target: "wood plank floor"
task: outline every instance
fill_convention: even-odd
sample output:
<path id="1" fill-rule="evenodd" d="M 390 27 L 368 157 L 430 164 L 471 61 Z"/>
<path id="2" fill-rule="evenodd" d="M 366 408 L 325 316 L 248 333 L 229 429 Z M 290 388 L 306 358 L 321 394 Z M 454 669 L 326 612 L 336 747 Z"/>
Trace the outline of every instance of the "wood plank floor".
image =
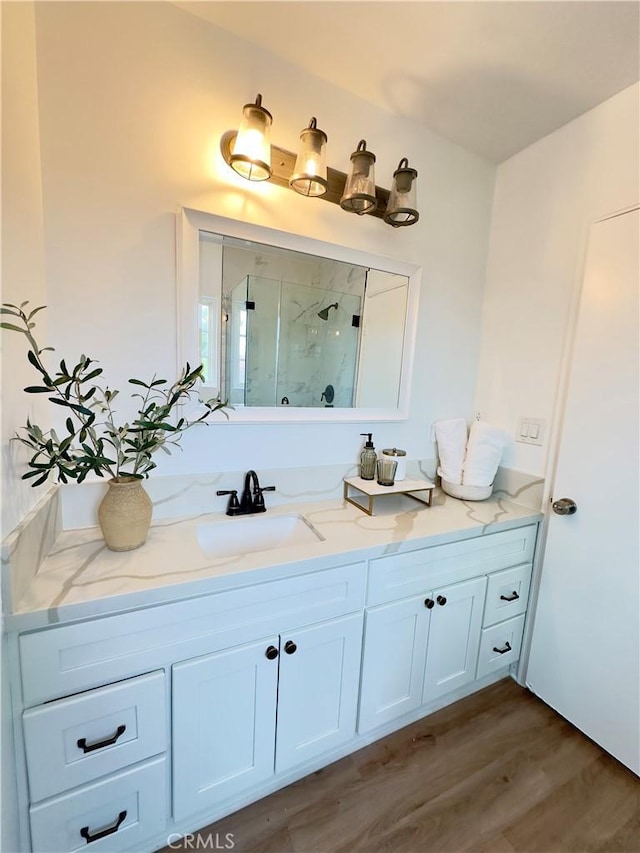
<path id="1" fill-rule="evenodd" d="M 200 837 L 172 845 L 173 850 L 215 849 L 214 842 L 223 847 L 227 833 L 231 833 L 235 853 L 438 853 L 466 851 L 473 853 L 563 853 L 568 850 L 577 853 L 640 853 L 640 780 L 529 692 L 507 679 L 409 726 L 200 831 Z"/>

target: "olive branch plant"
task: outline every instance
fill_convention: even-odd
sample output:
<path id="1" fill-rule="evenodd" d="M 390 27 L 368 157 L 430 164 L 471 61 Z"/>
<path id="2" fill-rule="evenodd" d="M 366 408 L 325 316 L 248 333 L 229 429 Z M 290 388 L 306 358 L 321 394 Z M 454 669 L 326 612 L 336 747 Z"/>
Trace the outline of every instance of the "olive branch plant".
<path id="1" fill-rule="evenodd" d="M 173 424 L 171 420 L 176 408 L 188 402 L 195 393 L 194 388 L 203 377 L 202 365 L 192 369 L 188 362 L 174 383 L 154 377 L 148 383 L 134 377 L 127 382 L 140 390 L 130 396 L 140 400 L 136 417 L 118 426 L 112 405 L 119 392 L 95 383 L 103 372 L 97 361 L 83 355 L 71 369 L 63 358 L 59 363 L 59 368 L 53 374 L 46 366 L 41 355 L 54 347 L 40 347 L 33 334 L 36 324 L 34 318 L 46 305 L 28 310 L 29 301 L 24 301 L 19 306 L 3 302 L 0 313 L 12 319 L 0 323 L 1 328 L 23 334 L 28 342 L 27 359 L 40 375 L 40 384 L 28 386 L 23 391 L 32 394 L 49 394 L 48 401 L 67 410 L 64 436 L 59 436 L 53 428 L 45 431 L 27 418 L 26 426 L 14 438 L 34 451 L 28 463 L 30 470 L 21 476 L 23 480 L 32 479 L 32 487 L 45 482 L 51 474 L 57 474 L 58 482 L 67 483 L 70 479 L 82 483 L 91 472 L 102 478 L 106 474 L 117 481 L 124 478 L 145 479 L 156 465 L 151 456 L 159 449 L 170 454 L 172 445 L 178 445 L 183 433 L 190 427 L 203 422 L 215 411 L 224 410 L 227 404 L 218 399 L 204 402 L 205 411 L 192 421 L 180 415 Z"/>

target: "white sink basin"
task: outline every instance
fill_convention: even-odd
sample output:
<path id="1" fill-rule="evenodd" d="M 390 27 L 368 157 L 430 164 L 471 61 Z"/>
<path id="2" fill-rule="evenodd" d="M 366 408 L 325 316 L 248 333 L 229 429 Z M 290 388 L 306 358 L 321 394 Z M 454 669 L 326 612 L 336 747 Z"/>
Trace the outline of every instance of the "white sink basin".
<path id="1" fill-rule="evenodd" d="M 246 554 L 289 547 L 302 544 L 323 541 L 324 537 L 302 516 L 298 515 L 283 516 L 231 517 L 223 522 L 200 524 L 197 529 L 197 541 L 204 554 L 209 557 L 217 557 L 240 556 Z"/>

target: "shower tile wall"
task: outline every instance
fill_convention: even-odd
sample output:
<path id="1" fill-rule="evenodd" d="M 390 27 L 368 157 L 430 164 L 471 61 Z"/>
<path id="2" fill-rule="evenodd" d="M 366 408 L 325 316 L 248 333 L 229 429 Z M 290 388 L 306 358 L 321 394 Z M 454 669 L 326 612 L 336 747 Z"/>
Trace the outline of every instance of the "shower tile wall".
<path id="1" fill-rule="evenodd" d="M 352 316 L 361 314 L 366 273 L 364 269 L 347 266 L 337 269 L 335 263 L 313 258 L 308 261 L 293 257 L 289 259 L 225 247 L 223 271 L 224 301 L 231 309 L 233 350 L 238 352 L 237 336 L 240 332 L 238 317 L 244 301 L 255 302 L 255 309 L 246 311 L 246 387 L 242 390 L 236 378 L 229 402 L 254 406 L 283 405 L 283 399 L 293 406 L 326 406 L 322 394 L 329 384 L 335 389 L 334 406 L 352 406 L 356 373 L 359 331 L 352 323 Z M 326 322 L 317 313 L 337 301 L 339 307 L 329 310 Z M 278 333 L 284 328 L 289 329 L 286 336 Z M 233 369 L 227 360 L 227 371 Z"/>

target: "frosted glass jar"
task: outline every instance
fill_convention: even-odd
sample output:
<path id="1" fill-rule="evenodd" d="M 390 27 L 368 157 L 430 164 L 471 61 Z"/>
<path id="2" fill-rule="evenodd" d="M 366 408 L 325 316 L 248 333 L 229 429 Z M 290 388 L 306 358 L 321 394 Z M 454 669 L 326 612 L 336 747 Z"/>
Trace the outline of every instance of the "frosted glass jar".
<path id="1" fill-rule="evenodd" d="M 406 451 L 396 448 L 382 449 L 382 456 L 394 459 L 397 463 L 395 477 L 395 481 L 403 481 L 406 477 Z"/>

